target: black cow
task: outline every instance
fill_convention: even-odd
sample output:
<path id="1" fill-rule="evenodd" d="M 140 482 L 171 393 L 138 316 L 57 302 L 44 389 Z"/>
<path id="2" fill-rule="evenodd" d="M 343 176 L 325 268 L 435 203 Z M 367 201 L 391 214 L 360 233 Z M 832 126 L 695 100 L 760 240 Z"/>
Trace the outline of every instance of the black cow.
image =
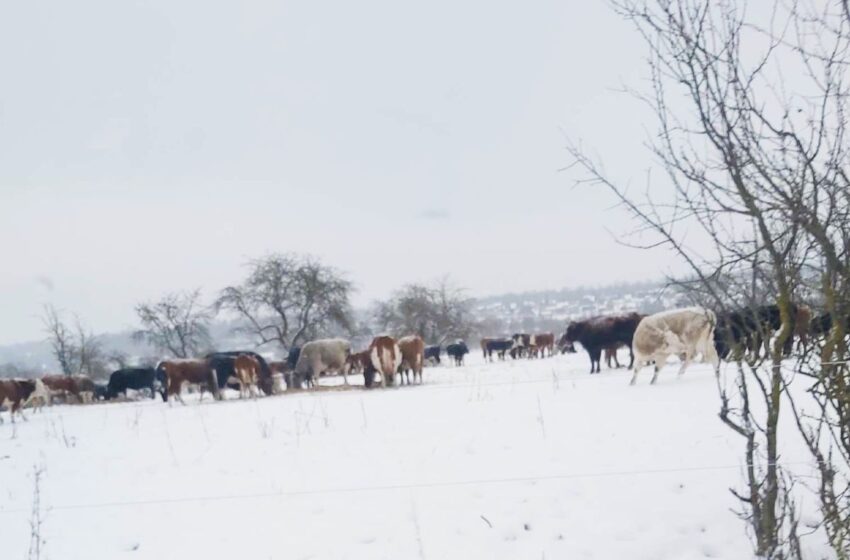
<path id="1" fill-rule="evenodd" d="M 715 328 L 714 341 L 718 356 L 722 359 L 729 359 L 733 354 L 733 350 L 746 351 L 751 353 L 758 358 L 765 339 L 780 330 L 782 323 L 779 307 L 774 304 L 761 306 L 751 309 L 744 309 L 728 312 L 716 312 L 717 318 L 717 324 Z M 792 333 L 785 342 L 783 348 L 783 354 L 789 355 L 793 349 L 794 333 L 794 325 L 792 322 Z M 797 305 L 791 304 L 791 318 L 793 322 L 797 315 Z"/>
<path id="2" fill-rule="evenodd" d="M 130 389 L 136 390 L 149 389 L 151 398 L 153 399 L 158 392 L 166 401 L 165 389 L 167 382 L 164 373 L 153 368 L 126 368 L 115 371 L 111 374 L 106 389 L 105 399 L 112 400 L 122 393 L 126 396 L 126 391 Z"/>
<path id="3" fill-rule="evenodd" d="M 273 386 L 271 369 L 265 359 L 257 353 L 250 351 L 227 351 L 223 352 L 214 352 L 204 357 L 211 362 L 210 363 L 216 372 L 219 390 L 226 386 L 238 390 L 239 386 L 238 383 L 227 383 L 231 378 L 235 378 L 234 362 L 239 355 L 249 355 L 256 359 L 260 366 L 258 385 L 263 392 L 267 395 L 273 394 Z"/>
<path id="4" fill-rule="evenodd" d="M 441 364 L 441 355 L 442 349 L 438 344 L 433 346 L 427 346 L 424 351 L 424 360 L 427 362 L 429 359 L 434 361 L 437 364 Z"/>
<path id="5" fill-rule="evenodd" d="M 812 319 L 810 329 L 812 334 L 818 337 L 828 335 L 833 325 L 831 313 L 825 312 Z M 850 333 L 850 316 L 846 316 L 844 323 L 844 329 L 845 333 Z"/>
<path id="6" fill-rule="evenodd" d="M 504 360 L 507 352 L 508 352 L 514 347 L 514 341 L 511 339 L 494 339 L 486 341 L 485 345 L 485 354 L 487 358 L 492 360 L 492 354 L 495 353 L 500 360 Z"/>
<path id="7" fill-rule="evenodd" d="M 469 353 L 469 349 L 463 340 L 456 343 L 450 344 L 446 347 L 446 352 L 449 357 L 453 359 L 454 363 L 458 366 L 463 365 L 465 355 Z"/>
<path id="8" fill-rule="evenodd" d="M 107 400 L 108 396 L 108 385 L 101 382 L 94 383 L 94 400 Z"/>
<path id="9" fill-rule="evenodd" d="M 627 314 L 595 317 L 581 321 L 574 321 L 569 324 L 559 343 L 567 351 L 574 351 L 574 343 L 579 342 L 586 350 L 591 360 L 591 373 L 599 373 L 602 350 L 615 344 L 628 345 L 630 352 L 630 363 L 629 368 L 633 367 L 634 358 L 632 346 L 632 339 L 639 323 L 644 316 L 638 313 L 633 312 Z"/>
<path id="10" fill-rule="evenodd" d="M 513 359 L 529 355 L 531 343 L 531 335 L 526 333 L 516 333 L 512 335 L 512 347 L 510 350 L 510 354 Z"/>

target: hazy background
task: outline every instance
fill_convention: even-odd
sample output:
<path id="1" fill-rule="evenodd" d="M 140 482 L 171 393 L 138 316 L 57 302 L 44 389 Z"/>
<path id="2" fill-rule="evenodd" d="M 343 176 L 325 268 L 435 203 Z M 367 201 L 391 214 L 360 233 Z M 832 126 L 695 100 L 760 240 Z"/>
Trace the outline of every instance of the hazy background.
<path id="1" fill-rule="evenodd" d="M 565 135 L 591 146 L 609 161 L 609 172 L 643 185 L 648 154 L 641 146 L 652 119 L 636 100 L 614 90 L 624 83 L 640 88 L 645 71 L 641 39 L 602 2 L 323 2 L 77 1 L 50 1 L 6 2 L 0 8 L 0 235 L 4 267 L 0 279 L 0 344 L 42 337 L 41 306 L 48 302 L 77 313 L 97 332 L 135 325 L 134 304 L 169 291 L 201 287 L 208 296 L 243 277 L 245 260 L 275 251 L 308 252 L 347 272 L 357 286 L 357 305 L 385 295 L 405 282 L 428 280 L 447 274 L 475 295 L 657 278 L 667 269 L 663 253 L 641 255 L 616 244 L 609 230 L 622 234 L 628 226 L 607 192 L 589 187 L 572 189 L 574 175 L 557 170 L 568 164 Z"/>

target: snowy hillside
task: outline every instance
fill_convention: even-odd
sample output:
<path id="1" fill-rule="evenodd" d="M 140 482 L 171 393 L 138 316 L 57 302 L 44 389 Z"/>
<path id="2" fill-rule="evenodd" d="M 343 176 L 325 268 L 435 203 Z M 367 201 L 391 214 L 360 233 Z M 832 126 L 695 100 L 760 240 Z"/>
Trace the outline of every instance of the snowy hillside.
<path id="1" fill-rule="evenodd" d="M 66 560 L 199 558 L 526 559 L 745 559 L 751 551 L 744 525 L 731 510 L 738 506 L 727 488 L 741 486 L 743 441 L 718 421 L 715 379 L 707 367 L 695 366 L 678 380 L 671 364 L 651 387 L 649 371 L 631 388 L 625 369 L 590 376 L 585 353 L 542 360 L 484 364 L 475 352 L 466 367 L 427 368 L 424 385 L 384 390 L 324 390 L 245 401 L 209 402 L 170 406 L 158 401 L 53 407 L 23 423 L 0 425 L 0 527 L 4 558 L 25 559 L 30 541 L 35 468 L 45 469 L 40 487 L 46 557 Z M 789 466 L 804 461 L 805 453 L 789 444 L 782 457 Z"/>

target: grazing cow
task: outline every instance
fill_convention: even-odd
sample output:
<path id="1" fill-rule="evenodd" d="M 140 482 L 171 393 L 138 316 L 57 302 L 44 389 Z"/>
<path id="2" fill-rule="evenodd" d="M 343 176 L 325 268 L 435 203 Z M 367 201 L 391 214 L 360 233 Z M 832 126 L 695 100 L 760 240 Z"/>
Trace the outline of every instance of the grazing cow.
<path id="1" fill-rule="evenodd" d="M 621 315 L 600 316 L 580 321 L 574 321 L 569 324 L 564 334 L 560 339 L 560 343 L 565 350 L 570 352 L 575 351 L 574 343 L 578 342 L 586 349 L 591 361 L 591 374 L 600 372 L 602 350 L 615 344 L 626 345 L 630 348 L 630 369 L 633 364 L 634 356 L 631 352 L 633 336 L 638 324 L 644 316 L 633 312 Z"/>
<path id="2" fill-rule="evenodd" d="M 349 373 L 354 374 L 362 374 L 364 377 L 364 385 L 368 388 L 372 386 L 374 382 L 374 378 L 377 371 L 372 363 L 370 349 L 351 354 L 348 359 Z"/>
<path id="3" fill-rule="evenodd" d="M 248 354 L 241 354 L 234 359 L 234 377 L 235 381 L 239 386 L 240 399 L 246 396 L 256 398 L 258 394 L 257 384 L 260 376 L 260 365 L 256 358 Z"/>
<path id="4" fill-rule="evenodd" d="M 284 383 L 287 388 L 291 385 L 292 379 L 292 373 L 294 368 L 290 368 L 287 361 L 274 361 L 268 363 L 272 376 L 272 382 L 273 386 L 272 390 L 274 394 L 278 394 L 284 391 Z"/>
<path id="5" fill-rule="evenodd" d="M 470 352 L 466 344 L 462 340 L 452 344 L 449 344 L 446 348 L 447 355 L 451 358 L 456 366 L 461 366 L 464 362 L 464 356 Z"/>
<path id="6" fill-rule="evenodd" d="M 305 382 L 308 387 L 315 387 L 321 375 L 341 372 L 344 377 L 344 382 L 348 386 L 349 357 L 351 353 L 351 346 L 349 341 L 342 339 L 323 339 L 306 343 L 301 349 L 294 371 L 294 383 L 296 387 L 301 388 Z"/>
<path id="7" fill-rule="evenodd" d="M 760 357 L 762 347 L 775 332 L 779 331 L 782 325 L 781 315 L 778 305 L 773 304 L 727 312 L 717 313 L 717 324 L 714 334 L 714 340 L 715 348 L 719 356 L 724 359 L 738 359 L 744 351 L 751 353 L 756 358 Z M 796 322 L 799 311 L 798 306 L 792 304 L 791 309 L 792 316 L 791 320 L 796 323 L 792 327 L 792 333 L 785 342 L 783 348 L 783 354 L 789 355 L 793 348 L 794 333 L 797 329 Z"/>
<path id="8" fill-rule="evenodd" d="M 486 357 L 492 362 L 492 354 L 495 352 L 499 360 L 505 360 L 506 354 L 508 352 L 513 348 L 515 342 L 511 339 L 488 339 L 486 350 Z"/>
<path id="9" fill-rule="evenodd" d="M 107 400 L 108 390 L 108 384 L 100 382 L 95 383 L 95 390 L 94 397 L 96 401 L 100 401 Z"/>
<path id="10" fill-rule="evenodd" d="M 418 374 L 420 385 L 422 382 L 422 373 L 424 362 L 424 355 L 425 347 L 424 340 L 417 335 L 413 335 L 400 338 L 398 344 L 401 354 L 402 359 L 398 369 L 400 383 L 404 385 L 405 377 L 408 385 L 410 384 L 410 379 L 409 375 L 411 370 L 413 371 L 413 379 L 415 383 Z"/>
<path id="11" fill-rule="evenodd" d="M 441 364 L 441 355 L 442 349 L 438 344 L 433 346 L 427 346 L 425 349 L 424 355 L 426 362 L 431 361 L 432 363 Z"/>
<path id="12" fill-rule="evenodd" d="M 381 374 L 381 382 L 383 387 L 394 385 L 394 376 L 402 362 L 402 355 L 400 347 L 394 338 L 389 336 L 378 336 L 373 339 L 369 347 L 369 360 L 376 371 Z"/>
<path id="13" fill-rule="evenodd" d="M 79 375 L 68 376 L 60 375 L 49 375 L 42 378 L 42 381 L 49 391 L 51 400 L 57 396 L 61 396 L 67 401 L 67 395 L 73 395 L 79 403 L 87 403 L 92 401 L 95 392 L 94 383 L 87 376 Z"/>
<path id="14" fill-rule="evenodd" d="M 530 343 L 530 357 L 546 357 L 547 350 L 550 358 L 554 353 L 555 339 L 554 333 L 539 333 L 531 336 Z"/>
<path id="15" fill-rule="evenodd" d="M 40 393 L 43 395 L 47 394 L 47 390 L 42 380 L 36 379 L 32 380 L 14 379 L 0 379 L 0 407 L 5 406 L 9 408 L 12 423 L 15 423 L 15 415 L 16 411 L 20 415 L 22 419 L 26 420 L 22 407 L 29 403 L 34 397 Z M 0 424 L 4 423 L 0 413 Z"/>
<path id="16" fill-rule="evenodd" d="M 107 385 L 106 396 L 108 400 L 115 399 L 122 392 L 126 398 L 126 393 L 128 389 L 137 390 L 148 389 L 150 392 L 150 398 L 153 400 L 158 392 L 165 402 L 166 398 L 165 389 L 166 388 L 167 380 L 163 372 L 159 372 L 154 368 L 125 368 L 117 370 L 111 374 Z"/>
<path id="17" fill-rule="evenodd" d="M 679 371 L 680 376 L 696 356 L 701 353 L 703 362 L 711 363 L 715 369 L 715 373 L 719 375 L 719 358 L 716 352 L 714 342 L 714 331 L 717 321 L 714 312 L 700 307 L 692 307 L 661 312 L 644 318 L 637 327 L 633 339 L 634 371 L 631 384 L 636 382 L 637 375 L 642 366 L 654 363 L 654 374 L 651 380 L 651 384 L 655 383 L 659 371 L 665 364 L 670 355 L 679 356 L 682 361 Z"/>
<path id="18" fill-rule="evenodd" d="M 235 360 L 242 355 L 246 355 L 251 357 L 257 361 L 259 367 L 257 385 L 265 394 L 270 395 L 274 393 L 272 375 L 271 369 L 265 359 L 260 355 L 251 351 L 223 351 L 209 354 L 205 357 L 211 362 L 212 367 L 216 370 L 219 390 L 229 386 L 236 389 L 239 387 L 235 370 Z"/>
<path id="19" fill-rule="evenodd" d="M 72 377 L 76 386 L 77 393 L 83 403 L 89 404 L 93 402 L 96 392 L 96 385 L 89 377 L 82 375 L 77 375 Z"/>
<path id="20" fill-rule="evenodd" d="M 201 387 L 201 400 L 203 396 L 203 390 L 206 389 L 213 393 L 215 400 L 221 400 L 221 396 L 217 372 L 211 359 L 177 359 L 160 362 L 156 369 L 158 376 L 165 376 L 167 380 L 166 402 L 173 395 L 185 406 L 182 396 L 182 387 L 184 383 L 196 384 Z"/>

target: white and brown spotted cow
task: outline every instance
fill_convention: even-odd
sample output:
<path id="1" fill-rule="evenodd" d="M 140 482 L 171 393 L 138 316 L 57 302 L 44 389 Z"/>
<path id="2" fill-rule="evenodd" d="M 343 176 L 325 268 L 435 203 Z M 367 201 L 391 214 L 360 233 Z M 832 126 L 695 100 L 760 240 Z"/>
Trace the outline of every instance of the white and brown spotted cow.
<path id="1" fill-rule="evenodd" d="M 381 382 L 383 387 L 394 385 L 394 377 L 397 370 L 402 362 L 402 356 L 400 347 L 394 338 L 389 336 L 380 336 L 374 338 L 369 347 L 369 356 L 373 367 L 377 372 L 381 374 Z"/>
<path id="2" fill-rule="evenodd" d="M 32 401 L 34 397 L 43 396 L 47 394 L 47 389 L 41 380 L 37 379 L 0 379 L 0 407 L 4 406 L 9 408 L 12 423 L 15 423 L 15 414 L 18 413 L 22 419 L 26 420 L 23 411 L 23 407 Z M 0 423 L 3 423 L 2 414 L 0 414 Z"/>

